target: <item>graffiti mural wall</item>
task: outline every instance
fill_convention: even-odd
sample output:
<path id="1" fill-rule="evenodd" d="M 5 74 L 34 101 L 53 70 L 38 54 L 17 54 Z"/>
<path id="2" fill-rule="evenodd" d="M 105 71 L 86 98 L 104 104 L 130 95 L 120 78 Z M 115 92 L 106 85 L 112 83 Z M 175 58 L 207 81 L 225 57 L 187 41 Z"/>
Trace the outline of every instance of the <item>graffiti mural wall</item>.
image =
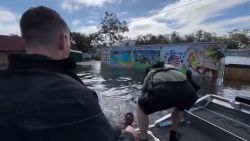
<path id="1" fill-rule="evenodd" d="M 174 66 L 176 68 L 183 72 L 185 72 L 187 68 L 186 69 L 185 60 L 185 55 L 188 48 L 188 46 L 182 46 L 178 47 L 172 48 L 167 47 L 169 48 L 164 48 L 164 60 L 166 64 L 170 64 Z"/>
<path id="2" fill-rule="evenodd" d="M 134 65 L 137 66 L 138 66 L 138 65 L 142 67 L 144 66 L 145 67 L 149 66 L 158 62 L 161 60 L 161 50 L 135 50 L 133 51 L 134 61 Z M 142 65 L 139 64 L 144 64 Z"/>
<path id="3" fill-rule="evenodd" d="M 110 62 L 110 50 L 106 49 L 102 49 L 101 53 L 101 57 L 102 63 L 107 64 L 111 63 Z"/>
<path id="4" fill-rule="evenodd" d="M 174 66 L 182 72 L 185 73 L 187 69 L 191 70 L 195 76 L 200 76 L 207 77 L 210 79 L 217 77 L 217 73 L 219 66 L 220 53 L 224 51 L 225 45 L 221 43 L 197 43 L 195 44 L 187 44 L 173 45 L 169 45 L 142 47 L 129 47 L 110 49 L 110 65 L 116 65 L 128 67 L 145 68 L 160 61 L 164 61 L 166 64 L 170 64 Z M 107 62 L 107 59 L 103 59 Z"/>
<path id="5" fill-rule="evenodd" d="M 114 65 L 118 65 L 127 66 L 127 67 L 132 66 L 132 61 L 131 50 L 114 50 L 109 54 L 111 55 L 110 59 L 111 57 L 110 63 Z"/>
<path id="6" fill-rule="evenodd" d="M 143 69 L 162 60 L 161 57 L 161 53 L 162 51 L 158 48 L 141 48 L 135 47 L 133 48 L 123 48 L 115 49 L 110 51 L 110 64 L 112 65 L 130 67 L 142 68 Z"/>
<path id="7" fill-rule="evenodd" d="M 209 79 L 213 79 L 217 77 L 217 71 L 218 73 L 220 55 L 223 48 L 221 45 L 215 44 L 197 44 L 188 48 L 185 55 L 185 66 L 192 71 L 194 75 L 198 75 L 203 76 Z"/>

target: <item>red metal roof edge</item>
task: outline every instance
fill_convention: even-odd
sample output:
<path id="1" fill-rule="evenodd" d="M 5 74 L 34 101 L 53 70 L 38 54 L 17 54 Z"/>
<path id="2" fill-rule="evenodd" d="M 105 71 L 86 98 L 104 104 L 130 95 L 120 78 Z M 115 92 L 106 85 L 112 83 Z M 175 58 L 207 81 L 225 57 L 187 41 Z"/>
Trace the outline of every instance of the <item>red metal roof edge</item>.
<path id="1" fill-rule="evenodd" d="M 0 35 L 0 52 L 20 52 L 25 51 L 25 45 L 21 37 L 16 35 L 9 36 L 7 35 Z"/>

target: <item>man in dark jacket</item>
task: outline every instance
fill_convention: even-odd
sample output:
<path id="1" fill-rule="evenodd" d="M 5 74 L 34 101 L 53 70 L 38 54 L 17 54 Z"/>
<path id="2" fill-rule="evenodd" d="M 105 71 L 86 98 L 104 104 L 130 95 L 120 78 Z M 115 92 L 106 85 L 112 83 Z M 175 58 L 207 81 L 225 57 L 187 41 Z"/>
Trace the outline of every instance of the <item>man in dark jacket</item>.
<path id="1" fill-rule="evenodd" d="M 68 56 L 70 51 L 70 37 L 69 30 L 67 25 L 58 13 L 53 10 L 42 6 L 27 10 L 22 16 L 20 22 L 21 34 L 26 46 L 26 55 L 11 55 L 9 58 L 9 65 L 7 69 L 0 72 L 0 140 L 3 141 L 80 141 L 116 141 L 120 135 L 120 131 L 113 128 L 104 116 L 98 103 L 95 92 L 86 87 L 74 72 L 75 64 Z"/>

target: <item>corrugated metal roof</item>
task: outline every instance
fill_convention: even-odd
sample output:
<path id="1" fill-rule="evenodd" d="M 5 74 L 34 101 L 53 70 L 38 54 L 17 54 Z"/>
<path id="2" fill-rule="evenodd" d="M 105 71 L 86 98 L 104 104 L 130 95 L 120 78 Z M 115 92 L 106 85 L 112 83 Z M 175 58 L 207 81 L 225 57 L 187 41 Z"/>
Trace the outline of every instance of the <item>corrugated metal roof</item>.
<path id="1" fill-rule="evenodd" d="M 25 51 L 25 46 L 23 41 L 20 36 L 12 36 L 0 35 L 0 52 L 21 52 Z"/>
<path id="2" fill-rule="evenodd" d="M 225 64 L 228 65 L 232 65 L 230 64 L 235 65 L 250 65 L 250 57 L 246 57 L 234 56 L 226 56 L 225 59 Z"/>

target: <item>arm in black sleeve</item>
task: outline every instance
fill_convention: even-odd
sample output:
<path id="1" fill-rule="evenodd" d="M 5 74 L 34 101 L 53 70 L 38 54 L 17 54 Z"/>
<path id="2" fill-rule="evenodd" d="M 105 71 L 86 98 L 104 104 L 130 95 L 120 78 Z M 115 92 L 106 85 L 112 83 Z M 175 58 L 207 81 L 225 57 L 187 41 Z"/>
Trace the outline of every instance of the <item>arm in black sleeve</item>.
<path id="1" fill-rule="evenodd" d="M 52 114 L 51 115 L 49 120 L 54 124 L 50 126 L 52 132 L 53 138 L 52 137 L 49 139 L 60 140 L 83 141 L 83 140 L 90 141 L 117 141 L 120 135 L 121 131 L 113 128 L 113 127 L 109 122 L 103 113 L 98 102 L 98 100 L 95 96 L 95 92 L 82 85 L 68 84 L 66 85 L 62 85 L 62 87 L 55 87 L 54 90 L 53 95 L 49 95 L 49 99 L 45 107 L 48 107 L 44 113 Z"/>
<path id="2" fill-rule="evenodd" d="M 201 87 L 197 84 L 191 79 L 191 81 L 189 78 L 189 81 L 196 91 L 198 91 L 200 88 Z"/>

